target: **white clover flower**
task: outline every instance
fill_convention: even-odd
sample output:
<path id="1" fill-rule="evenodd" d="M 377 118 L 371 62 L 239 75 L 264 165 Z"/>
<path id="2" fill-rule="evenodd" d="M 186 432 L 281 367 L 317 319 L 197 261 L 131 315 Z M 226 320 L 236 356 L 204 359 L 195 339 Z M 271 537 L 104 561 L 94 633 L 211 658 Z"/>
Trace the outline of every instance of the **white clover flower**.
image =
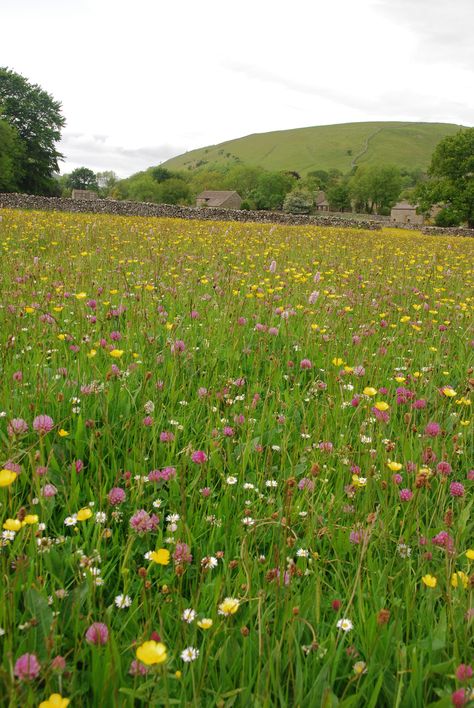
<path id="1" fill-rule="evenodd" d="M 265 481 L 265 486 L 268 488 L 275 488 L 278 486 L 278 482 L 276 480 L 270 479 Z"/>
<path id="2" fill-rule="evenodd" d="M 236 477 L 232 476 L 228 476 L 226 479 L 226 483 L 230 485 L 235 485 L 237 482 L 238 481 Z"/>
<path id="3" fill-rule="evenodd" d="M 182 614 L 181 619 L 187 623 L 190 624 L 195 620 L 197 614 L 195 610 L 191 608 L 188 608 L 184 610 Z"/>
<path id="4" fill-rule="evenodd" d="M 71 515 L 73 516 L 69 516 L 64 520 L 64 524 L 67 526 L 75 526 L 77 522 L 77 515 L 75 514 Z"/>
<path id="5" fill-rule="evenodd" d="M 97 512 L 95 516 L 95 522 L 99 524 L 102 524 L 106 522 L 107 520 L 107 516 L 105 512 Z"/>
<path id="6" fill-rule="evenodd" d="M 132 603 L 132 599 L 131 597 L 127 595 L 120 594 L 115 597 L 114 601 L 117 608 L 122 609 L 130 607 Z"/>
<path id="7" fill-rule="evenodd" d="M 343 630 L 344 632 L 348 632 L 352 630 L 353 628 L 353 624 L 351 620 L 347 618 L 343 618 L 339 620 L 338 619 L 337 625 L 336 623 L 337 628 Z"/>
<path id="8" fill-rule="evenodd" d="M 218 561 L 216 557 L 210 556 L 212 557 L 206 557 L 201 560 L 201 565 L 203 568 L 210 569 L 217 567 L 218 563 Z"/>
<path id="9" fill-rule="evenodd" d="M 190 646 L 183 650 L 180 655 L 181 658 L 184 662 L 189 663 L 195 661 L 199 656 L 199 649 L 193 648 L 195 647 Z"/>
<path id="10" fill-rule="evenodd" d="M 297 556 L 300 557 L 308 558 L 309 556 L 309 552 L 307 549 L 299 548 L 296 553 Z"/>
<path id="11" fill-rule="evenodd" d="M 254 525 L 255 524 L 255 520 L 250 517 L 246 517 L 242 519 L 242 524 L 248 527 L 250 527 Z"/>

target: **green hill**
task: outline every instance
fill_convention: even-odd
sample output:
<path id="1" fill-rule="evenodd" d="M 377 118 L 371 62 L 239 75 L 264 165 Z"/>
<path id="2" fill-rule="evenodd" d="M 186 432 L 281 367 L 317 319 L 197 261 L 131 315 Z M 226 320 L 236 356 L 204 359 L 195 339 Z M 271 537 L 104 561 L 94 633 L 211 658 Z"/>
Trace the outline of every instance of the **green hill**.
<path id="1" fill-rule="evenodd" d="M 354 165 L 390 164 L 410 169 L 420 168 L 426 170 L 430 163 L 432 152 L 439 141 L 446 136 L 456 133 L 462 126 L 446 123 L 382 122 L 362 122 L 312 127 L 256 134 L 190 151 L 165 162 L 163 166 L 172 170 L 193 170 L 199 167 L 217 165 L 231 165 L 239 162 L 249 165 L 260 166 L 268 170 L 294 170 L 303 175 L 312 170 L 336 168 L 347 174 Z"/>

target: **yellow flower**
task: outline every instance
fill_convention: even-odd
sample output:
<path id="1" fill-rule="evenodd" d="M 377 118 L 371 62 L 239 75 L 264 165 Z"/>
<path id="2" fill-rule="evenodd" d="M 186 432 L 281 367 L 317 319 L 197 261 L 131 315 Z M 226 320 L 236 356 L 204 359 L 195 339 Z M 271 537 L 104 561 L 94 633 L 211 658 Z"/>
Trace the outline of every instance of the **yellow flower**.
<path id="1" fill-rule="evenodd" d="M 365 387 L 363 391 L 363 394 L 367 396 L 374 396 L 377 394 L 377 390 L 375 388 L 371 387 Z"/>
<path id="2" fill-rule="evenodd" d="M 136 651 L 136 656 L 139 661 L 146 665 L 151 665 L 163 663 L 167 660 L 167 651 L 166 646 L 162 643 L 151 640 L 146 642 L 145 642 L 138 647 Z"/>
<path id="3" fill-rule="evenodd" d="M 198 621 L 197 624 L 201 629 L 206 630 L 212 627 L 213 623 L 213 620 L 209 618 L 202 618 L 204 619 Z"/>
<path id="4" fill-rule="evenodd" d="M 40 703 L 38 708 L 66 708 L 70 702 L 70 699 L 64 698 L 59 694 L 55 693 L 50 695 L 49 699 Z"/>
<path id="5" fill-rule="evenodd" d="M 153 551 L 150 556 L 151 560 L 156 563 L 162 565 L 168 565 L 170 560 L 170 551 L 162 548 L 157 551 Z"/>
<path id="6" fill-rule="evenodd" d="M 24 308 L 26 313 L 30 314 L 34 312 L 34 308 L 28 306 Z"/>
<path id="7" fill-rule="evenodd" d="M 404 376 L 400 375 L 395 377 L 395 381 L 398 383 L 402 383 L 407 379 Z"/>
<path id="8" fill-rule="evenodd" d="M 228 597 L 218 606 L 218 610 L 219 614 L 227 616 L 232 615 L 236 613 L 238 609 L 240 604 L 238 599 Z"/>
<path id="9" fill-rule="evenodd" d="M 377 410 L 382 411 L 386 411 L 390 408 L 389 404 L 384 401 L 377 401 L 374 406 Z"/>
<path id="10" fill-rule="evenodd" d="M 87 294 L 84 292 L 79 292 L 81 293 L 77 293 L 75 296 L 77 300 L 81 300 L 85 298 L 86 298 Z"/>
<path id="11" fill-rule="evenodd" d="M 467 589 L 469 582 L 469 577 L 465 573 L 461 571 L 457 571 L 457 572 L 452 574 L 451 579 L 451 583 L 452 587 L 457 588 L 461 582 L 463 589 Z"/>
<path id="12" fill-rule="evenodd" d="M 337 366 L 341 366 L 344 364 L 344 360 L 341 358 L 334 357 L 332 361 L 333 365 Z"/>
<path id="13" fill-rule="evenodd" d="M 21 529 L 22 524 L 20 523 L 22 522 L 17 519 L 7 518 L 3 525 L 3 529 L 16 532 Z"/>
<path id="14" fill-rule="evenodd" d="M 394 461 L 389 461 L 387 464 L 387 465 L 391 471 L 396 472 L 400 471 L 402 469 L 403 465 Z"/>
<path id="15" fill-rule="evenodd" d="M 65 437 L 69 436 L 69 432 L 64 429 L 61 428 L 58 432 L 59 436 L 64 437 Z"/>
<path id="16" fill-rule="evenodd" d="M 352 475 L 352 483 L 355 487 L 362 488 L 360 487 L 365 487 L 367 483 L 367 479 L 363 477 L 359 477 L 357 474 L 353 474 L 355 475 Z"/>
<path id="17" fill-rule="evenodd" d="M 97 353 L 96 349 L 91 349 L 87 354 L 88 358 L 93 358 Z"/>
<path id="18" fill-rule="evenodd" d="M 175 673 L 175 677 L 178 679 L 181 679 L 182 675 L 182 672 L 179 670 L 178 669 Z"/>
<path id="19" fill-rule="evenodd" d="M 90 508 L 86 507 L 81 509 L 77 512 L 77 520 L 79 521 L 83 521 L 87 520 L 92 517 L 92 512 Z"/>
<path id="20" fill-rule="evenodd" d="M 437 584 L 437 578 L 428 574 L 422 577 L 422 581 L 427 587 L 431 588 L 435 588 Z"/>
<path id="21" fill-rule="evenodd" d="M 470 560 L 474 560 L 474 550 L 472 549 L 468 549 L 465 553 L 466 557 Z"/>
<path id="22" fill-rule="evenodd" d="M 15 480 L 17 476 L 16 473 L 6 469 L 2 469 L 0 472 L 0 487 L 6 487 L 11 485 Z"/>
<path id="23" fill-rule="evenodd" d="M 114 349 L 110 351 L 110 356 L 112 356 L 114 358 L 119 358 L 123 356 L 124 350 L 122 350 Z"/>
<path id="24" fill-rule="evenodd" d="M 22 525 L 32 525 L 38 523 L 39 519 L 38 515 L 34 514 L 29 514 L 25 516 L 23 520 Z"/>
<path id="25" fill-rule="evenodd" d="M 442 388 L 441 391 L 446 397 L 453 397 L 457 395 L 456 391 L 450 386 L 446 386 Z"/>

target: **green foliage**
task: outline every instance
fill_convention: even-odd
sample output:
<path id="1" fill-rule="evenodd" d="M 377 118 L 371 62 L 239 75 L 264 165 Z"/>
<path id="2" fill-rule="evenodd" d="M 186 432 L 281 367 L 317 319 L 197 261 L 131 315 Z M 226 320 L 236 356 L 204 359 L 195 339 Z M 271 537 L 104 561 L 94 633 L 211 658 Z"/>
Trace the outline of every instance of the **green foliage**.
<path id="1" fill-rule="evenodd" d="M 351 197 L 353 198 L 356 204 L 356 211 L 363 211 L 369 213 L 380 213 L 389 209 L 397 200 L 400 194 L 402 183 L 399 169 L 394 166 L 375 167 L 364 167 L 358 168 L 355 175 L 351 179 L 349 184 Z"/>
<path id="2" fill-rule="evenodd" d="M 153 168 L 149 171 L 154 180 L 159 183 L 163 182 L 173 177 L 173 173 L 169 170 L 160 166 L 158 166 Z"/>
<path id="3" fill-rule="evenodd" d="M 313 193 L 306 189 L 297 187 L 287 194 L 284 200 L 283 206 L 283 210 L 288 213 L 297 214 L 310 214 L 314 205 L 314 197 Z"/>
<path id="4" fill-rule="evenodd" d="M 340 212 L 349 211 L 351 210 L 351 202 L 349 184 L 345 183 L 335 184 L 328 189 L 327 194 L 327 198 L 329 202 L 331 210 Z"/>
<path id="5" fill-rule="evenodd" d="M 21 155 L 21 145 L 16 130 L 4 119 L 0 117 L 0 191 L 10 192 L 18 190 L 19 166 L 19 162 Z"/>
<path id="6" fill-rule="evenodd" d="M 22 149 L 18 156 L 15 180 L 20 190 L 27 193 L 49 194 L 55 191 L 54 174 L 58 172 L 58 160 L 63 157 L 56 149 L 55 145 L 60 138 L 61 130 L 66 121 L 61 114 L 61 104 L 39 86 L 28 82 L 24 77 L 6 68 L 0 68 L 0 109 L 4 118 L 16 130 Z"/>
<path id="7" fill-rule="evenodd" d="M 84 167 L 74 169 L 69 175 L 67 175 L 66 185 L 71 189 L 98 191 L 98 184 L 96 175 L 91 169 Z"/>
<path id="8" fill-rule="evenodd" d="M 435 222 L 436 226 L 445 227 L 459 226 L 462 221 L 462 215 L 451 207 L 446 207 L 441 210 L 435 217 Z"/>
<path id="9" fill-rule="evenodd" d="M 474 127 L 459 131 L 456 135 L 447 137 L 440 142 L 434 151 L 429 171 L 432 178 L 428 183 L 421 185 L 417 192 L 422 208 L 427 211 L 431 205 L 438 203 L 446 204 L 445 214 L 438 216 L 441 221 L 451 222 L 457 220 L 458 224 L 465 220 L 470 228 L 474 228 Z"/>

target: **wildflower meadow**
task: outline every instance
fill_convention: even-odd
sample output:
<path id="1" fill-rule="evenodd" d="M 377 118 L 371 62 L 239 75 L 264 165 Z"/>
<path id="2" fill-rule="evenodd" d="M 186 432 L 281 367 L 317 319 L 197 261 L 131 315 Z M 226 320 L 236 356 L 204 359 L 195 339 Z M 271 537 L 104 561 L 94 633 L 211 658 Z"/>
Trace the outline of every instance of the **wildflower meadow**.
<path id="1" fill-rule="evenodd" d="M 474 545 L 473 528 L 474 240 L 386 229 L 373 231 L 2 210 L 0 218 L 0 518 L 1 526 L 0 705 L 12 707 L 267 706 L 402 708 L 464 706 L 473 699 Z"/>

